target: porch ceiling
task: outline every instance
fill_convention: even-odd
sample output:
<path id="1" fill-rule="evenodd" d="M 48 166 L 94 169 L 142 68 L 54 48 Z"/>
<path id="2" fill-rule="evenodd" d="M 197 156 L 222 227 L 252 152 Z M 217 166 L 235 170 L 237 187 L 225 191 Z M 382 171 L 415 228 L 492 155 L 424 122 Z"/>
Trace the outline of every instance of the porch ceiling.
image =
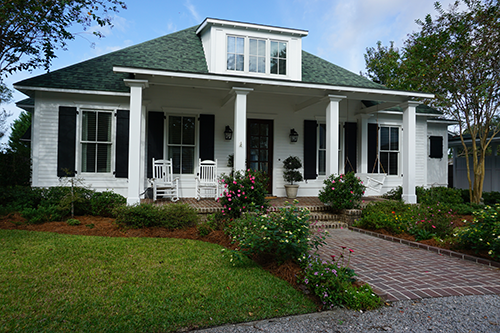
<path id="1" fill-rule="evenodd" d="M 325 97 L 329 95 L 341 95 L 352 100 L 371 100 L 381 102 L 388 102 L 392 106 L 405 102 L 414 98 L 433 98 L 435 95 L 423 93 L 400 91 L 395 90 L 334 86 L 323 84 L 314 84 L 292 81 L 235 76 L 228 76 L 209 74 L 196 75 L 176 72 L 153 71 L 149 70 L 114 67 L 115 72 L 134 72 L 136 79 L 148 80 L 150 85 L 165 86 L 169 86 L 215 90 L 221 90 L 229 92 L 235 87 L 251 88 L 256 93 L 275 94 L 279 95 L 300 96 L 304 97 L 303 102 L 315 104 L 314 99 L 318 102 Z M 373 112 L 378 110 L 364 110 L 369 112 Z"/>

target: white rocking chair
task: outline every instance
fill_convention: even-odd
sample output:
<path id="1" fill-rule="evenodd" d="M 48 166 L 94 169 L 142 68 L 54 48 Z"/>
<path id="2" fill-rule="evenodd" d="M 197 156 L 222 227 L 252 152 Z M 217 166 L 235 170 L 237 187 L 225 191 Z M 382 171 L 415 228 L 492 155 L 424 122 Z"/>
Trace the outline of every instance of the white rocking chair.
<path id="1" fill-rule="evenodd" d="M 213 161 L 209 160 L 200 161 L 202 160 L 200 158 L 197 176 L 195 177 L 196 185 L 196 198 L 198 201 L 203 197 L 214 197 L 216 201 L 219 196 L 218 186 L 217 169 L 217 160 Z"/>
<path id="2" fill-rule="evenodd" d="M 172 159 L 168 160 L 161 159 L 156 161 L 153 157 L 153 180 L 153 198 L 155 202 L 158 196 L 165 197 L 170 197 L 171 201 L 175 202 L 179 200 L 178 193 L 178 177 L 174 178 L 173 179 Z"/>

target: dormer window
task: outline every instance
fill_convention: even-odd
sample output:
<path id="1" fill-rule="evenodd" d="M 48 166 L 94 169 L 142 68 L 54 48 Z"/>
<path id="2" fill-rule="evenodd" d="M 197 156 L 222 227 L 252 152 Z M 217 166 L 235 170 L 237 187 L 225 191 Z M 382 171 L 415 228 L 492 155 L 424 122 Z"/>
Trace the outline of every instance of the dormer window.
<path id="1" fill-rule="evenodd" d="M 274 41 L 267 39 L 248 37 L 233 36 L 227 35 L 227 71 L 234 71 L 270 75 L 287 75 L 287 42 L 279 41 Z"/>
<path id="2" fill-rule="evenodd" d="M 255 39 L 249 38 L 249 72 L 264 73 L 266 72 L 266 41 L 261 39 Z"/>
<path id="3" fill-rule="evenodd" d="M 287 47 L 286 43 L 282 42 L 271 41 L 271 52 L 270 56 L 271 60 L 271 74 L 286 75 L 286 63 Z"/>
<path id="4" fill-rule="evenodd" d="M 238 37 L 228 36 L 227 53 L 227 69 L 229 70 L 244 71 L 244 38 Z"/>

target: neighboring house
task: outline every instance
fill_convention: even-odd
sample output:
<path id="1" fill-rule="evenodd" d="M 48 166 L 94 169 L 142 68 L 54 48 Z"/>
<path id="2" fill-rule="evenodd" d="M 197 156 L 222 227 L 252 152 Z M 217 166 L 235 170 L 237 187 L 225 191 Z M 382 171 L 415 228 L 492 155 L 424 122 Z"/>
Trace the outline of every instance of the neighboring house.
<path id="1" fill-rule="evenodd" d="M 495 191 L 500 192 L 500 132 L 491 140 L 490 147 L 485 158 L 485 176 L 483 186 L 483 191 L 488 192 Z M 453 184 L 449 184 L 455 188 L 464 189 L 469 189 L 469 184 L 467 174 L 467 168 L 465 155 L 458 153 L 463 151 L 463 146 L 459 135 L 451 137 L 448 141 L 448 147 L 453 151 Z M 472 144 L 471 135 L 464 135 L 464 141 L 469 148 Z M 473 163 L 472 158 L 469 159 L 470 167 L 470 173 L 471 179 L 473 182 Z"/>
<path id="2" fill-rule="evenodd" d="M 433 94 L 390 90 L 302 50 L 302 40 L 309 32 L 301 30 L 207 18 L 200 25 L 16 83 L 14 87 L 34 99 L 32 135 L 33 186 L 47 187 L 59 185 L 59 177 L 76 174 L 97 190 L 111 189 L 127 197 L 128 204 L 137 204 L 150 184 L 152 158 L 173 158 L 174 172 L 180 177 L 180 197 L 195 197 L 195 174 L 199 159 L 218 159 L 219 172 L 229 173 L 228 156 L 234 154 L 234 167 L 238 170 L 249 168 L 267 171 L 270 177 L 269 194 L 284 196 L 282 161 L 291 154 L 302 158 L 305 181 L 300 183 L 299 196 L 315 196 L 323 186 L 323 181 L 328 175 L 354 171 L 367 181 L 369 175 L 380 182 L 371 187 L 368 194 L 381 194 L 397 186 L 403 185 L 403 197 L 408 202 L 416 202 L 415 186 L 446 185 L 447 181 L 447 122 L 439 120 L 436 111 L 411 100 L 415 98 L 432 98 Z M 228 126 L 233 131 L 231 140 L 226 140 L 224 133 Z M 293 130 L 299 134 L 295 143 L 289 136 Z M 429 157 L 432 146 L 434 155 Z"/>

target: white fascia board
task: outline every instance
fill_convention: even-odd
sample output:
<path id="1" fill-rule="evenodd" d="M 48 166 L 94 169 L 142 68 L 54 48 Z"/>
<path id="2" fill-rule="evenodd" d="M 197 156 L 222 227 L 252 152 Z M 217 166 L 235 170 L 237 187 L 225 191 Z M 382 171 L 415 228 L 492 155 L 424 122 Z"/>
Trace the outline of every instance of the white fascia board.
<path id="1" fill-rule="evenodd" d="M 83 94 L 96 95 L 119 96 L 130 96 L 130 93 L 104 91 L 81 90 L 71 89 L 52 88 L 38 87 L 20 86 L 14 85 L 14 88 L 18 90 L 27 90 L 36 91 L 49 92 L 66 93 Z"/>
<path id="2" fill-rule="evenodd" d="M 393 90 L 389 90 L 368 88 L 363 88 L 343 86 L 336 86 L 324 84 L 306 83 L 294 81 L 276 81 L 245 77 L 220 75 L 204 74 L 178 72 L 144 69 L 126 67 L 114 66 L 112 71 L 119 73 L 131 73 L 144 75 L 161 76 L 194 79 L 240 83 L 246 83 L 271 86 L 276 86 L 300 88 L 325 90 L 334 91 L 339 91 L 355 93 L 362 93 L 383 95 L 404 97 L 413 98 L 434 98 L 434 94 Z"/>
<path id="3" fill-rule="evenodd" d="M 196 34 L 198 34 L 202 31 L 209 25 L 229 26 L 244 29 L 259 30 L 263 30 L 275 33 L 289 34 L 294 35 L 298 35 L 303 37 L 308 35 L 308 31 L 305 30 L 286 28 L 256 24 L 225 20 L 209 18 L 206 18 L 196 31 Z"/>
<path id="4" fill-rule="evenodd" d="M 442 124 L 453 125 L 458 124 L 458 122 L 454 120 L 442 119 L 430 119 L 426 121 L 429 123 L 437 123 Z"/>

